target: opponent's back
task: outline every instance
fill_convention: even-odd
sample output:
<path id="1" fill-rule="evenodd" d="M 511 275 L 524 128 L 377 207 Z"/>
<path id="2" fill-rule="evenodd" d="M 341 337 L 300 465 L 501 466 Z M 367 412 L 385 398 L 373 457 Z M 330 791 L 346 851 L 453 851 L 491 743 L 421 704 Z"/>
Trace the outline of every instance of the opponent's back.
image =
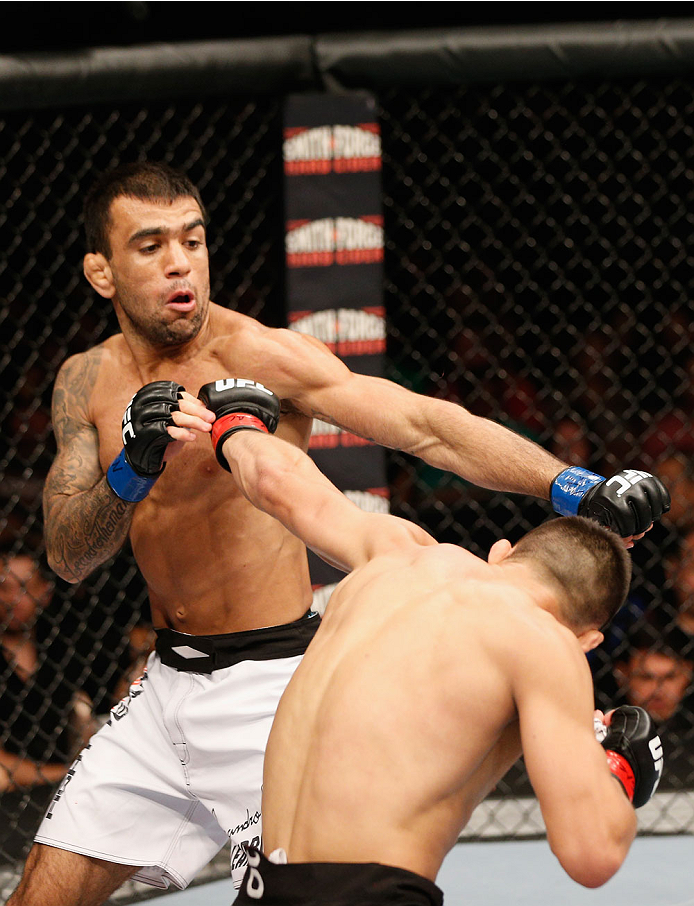
<path id="1" fill-rule="evenodd" d="M 267 748 L 263 800 L 265 852 L 284 847 L 290 861 L 374 861 L 401 866 L 434 879 L 443 858 L 472 811 L 521 753 L 507 660 L 515 657 L 513 638 L 522 622 L 554 632 L 562 629 L 509 584 L 500 586 L 498 569 L 452 545 L 436 545 L 378 557 L 343 580 L 330 601 L 322 625 L 281 701 Z"/>

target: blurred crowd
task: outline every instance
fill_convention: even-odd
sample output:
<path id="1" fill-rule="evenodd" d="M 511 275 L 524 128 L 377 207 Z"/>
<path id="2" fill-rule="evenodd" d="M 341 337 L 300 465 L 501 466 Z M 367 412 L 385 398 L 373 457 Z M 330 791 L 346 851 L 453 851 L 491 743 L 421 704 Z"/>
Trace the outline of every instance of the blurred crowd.
<path id="1" fill-rule="evenodd" d="M 660 727 L 667 759 L 663 788 L 694 789 L 694 422 L 690 421 L 694 406 L 694 331 L 685 317 L 665 318 L 648 341 L 667 364 L 657 375 L 645 371 L 633 350 L 645 348 L 638 322 L 606 324 L 574 339 L 562 351 L 493 315 L 493 306 L 466 315 L 450 304 L 445 309 L 446 324 L 428 323 L 439 344 L 426 349 L 426 337 L 416 337 L 427 367 L 415 356 L 393 357 L 394 378 L 422 393 L 451 399 L 530 437 L 567 463 L 607 475 L 629 464 L 657 473 L 672 492 L 672 510 L 633 550 L 634 579 L 629 600 L 590 659 L 597 705 L 603 711 L 627 701 L 646 708 Z M 20 858 L 53 790 L 80 749 L 142 671 L 153 644 L 145 591 L 128 550 L 86 582 L 73 587 L 50 575 L 42 558 L 41 488 L 54 451 L 50 420 L 50 392 L 55 372 L 67 348 L 48 339 L 39 358 L 24 366 L 4 426 L 3 513 L 0 522 L 0 698 L 0 860 Z M 498 537 L 515 538 L 551 515 L 549 503 L 487 492 L 402 454 L 390 454 L 391 510 L 424 525 L 439 540 L 463 544 L 483 556 Z M 105 327 L 85 317 L 66 346 L 71 352 L 91 345 Z M 518 793 L 524 786 L 519 782 L 504 788 Z"/>
<path id="2" fill-rule="evenodd" d="M 626 702 L 644 706 L 660 728 L 667 763 L 662 788 L 694 789 L 694 399 L 694 323 L 685 311 L 668 312 L 651 325 L 622 313 L 585 334 L 577 329 L 562 349 L 552 347 L 541 330 L 523 346 L 528 329 L 501 314 L 504 299 L 480 312 L 464 304 L 471 317 L 451 318 L 451 308 L 442 311 L 440 327 L 456 338 L 445 350 L 430 348 L 431 378 L 426 382 L 403 367 L 396 367 L 394 377 L 430 395 L 454 400 L 535 440 L 565 462 L 607 476 L 628 465 L 656 473 L 671 491 L 672 509 L 632 550 L 633 580 L 627 603 L 608 629 L 604 643 L 588 656 L 595 684 L 596 707 L 604 711 Z M 410 518 L 419 518 L 439 540 L 466 545 L 482 557 L 499 536 L 512 540 L 552 514 L 549 504 L 499 495 L 466 485 L 462 480 L 401 455 L 391 478 L 394 510 Z"/>
<path id="3" fill-rule="evenodd" d="M 59 588 L 63 583 L 50 573 L 40 553 L 5 545 L 0 551 L 0 817 L 0 863 L 22 858 L 45 808 L 74 759 L 109 715 L 110 708 L 127 695 L 130 685 L 142 674 L 155 637 L 146 612 L 131 609 L 129 621 L 115 619 L 104 632 L 104 612 L 113 608 L 106 602 L 102 611 L 94 600 L 86 611 L 81 596 Z M 102 620 L 102 631 L 93 631 L 96 619 Z"/>

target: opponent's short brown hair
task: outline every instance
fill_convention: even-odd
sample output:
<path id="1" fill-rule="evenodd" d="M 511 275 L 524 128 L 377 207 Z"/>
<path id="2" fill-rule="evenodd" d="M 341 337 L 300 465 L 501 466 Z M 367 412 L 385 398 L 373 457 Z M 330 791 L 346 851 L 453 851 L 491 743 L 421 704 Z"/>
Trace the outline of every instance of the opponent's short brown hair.
<path id="1" fill-rule="evenodd" d="M 149 201 L 172 203 L 179 198 L 192 197 L 198 204 L 206 221 L 206 213 L 198 190 L 185 174 L 164 163 L 147 161 L 128 163 L 100 175 L 91 186 L 85 197 L 83 208 L 83 219 L 88 252 L 98 252 L 109 258 L 111 254 L 109 238 L 111 205 L 116 198 L 123 196 Z"/>
<path id="2" fill-rule="evenodd" d="M 508 559 L 531 561 L 543 579 L 552 585 L 557 594 L 563 619 L 574 630 L 605 627 L 624 603 L 630 586 L 632 570 L 631 559 L 621 538 L 614 532 L 587 518 L 575 516 L 555 517 L 527 533 L 513 548 Z"/>

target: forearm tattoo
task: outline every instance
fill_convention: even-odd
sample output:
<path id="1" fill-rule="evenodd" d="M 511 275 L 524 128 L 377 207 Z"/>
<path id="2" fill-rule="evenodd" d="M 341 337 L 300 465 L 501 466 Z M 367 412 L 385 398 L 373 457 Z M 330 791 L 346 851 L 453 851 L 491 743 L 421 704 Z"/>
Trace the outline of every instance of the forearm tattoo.
<path id="1" fill-rule="evenodd" d="M 127 537 L 131 522 L 134 506 L 116 496 L 105 481 L 99 461 L 98 436 L 96 429 L 87 416 L 89 396 L 92 391 L 101 360 L 101 351 L 98 347 L 66 363 L 56 381 L 53 398 L 52 417 L 58 451 L 44 486 L 44 514 L 46 547 L 55 572 L 69 580 L 78 581 L 117 552 Z"/>
<path id="2" fill-rule="evenodd" d="M 54 568 L 61 576 L 78 581 L 86 577 L 95 568 L 117 553 L 127 537 L 132 519 L 133 505 L 115 496 L 104 480 L 95 488 L 67 501 L 52 523 L 48 519 L 46 531 L 46 546 L 50 551 Z"/>

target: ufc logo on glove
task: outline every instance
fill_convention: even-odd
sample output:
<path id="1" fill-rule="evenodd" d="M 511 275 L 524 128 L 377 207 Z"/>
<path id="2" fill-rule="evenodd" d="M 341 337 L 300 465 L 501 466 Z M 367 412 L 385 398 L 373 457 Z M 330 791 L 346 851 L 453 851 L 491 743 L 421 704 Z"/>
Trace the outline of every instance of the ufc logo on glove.
<path id="1" fill-rule="evenodd" d="M 240 389 L 249 388 L 254 388 L 271 396 L 275 395 L 260 383 L 251 380 L 243 379 L 223 379 L 215 381 L 215 391 L 220 392 L 236 388 Z"/>
<path id="2" fill-rule="evenodd" d="M 653 477 L 650 473 L 643 471 L 631 469 L 625 469 L 622 473 L 615 475 L 606 482 L 606 486 L 619 485 L 616 491 L 617 497 L 621 498 L 626 491 L 644 479 Z"/>
<path id="3" fill-rule="evenodd" d="M 135 437 L 135 432 L 132 423 L 132 404 L 135 396 L 132 397 L 125 411 L 122 421 L 122 441 L 124 445 L 127 444 L 128 437 L 133 438 Z"/>

